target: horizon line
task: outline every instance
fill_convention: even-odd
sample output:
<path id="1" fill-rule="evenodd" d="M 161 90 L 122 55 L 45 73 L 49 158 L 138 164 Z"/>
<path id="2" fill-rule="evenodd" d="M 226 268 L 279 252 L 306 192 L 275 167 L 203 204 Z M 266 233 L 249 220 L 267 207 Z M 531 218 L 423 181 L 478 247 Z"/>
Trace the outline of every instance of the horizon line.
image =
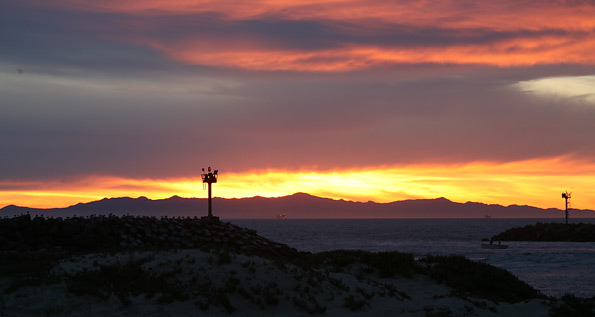
<path id="1" fill-rule="evenodd" d="M 553 207 L 546 208 L 524 204 L 511 204 L 507 205 L 499 204 L 486 203 L 478 201 L 468 201 L 464 202 L 452 200 L 443 196 L 432 198 L 413 198 L 403 199 L 386 202 L 379 202 L 371 200 L 365 201 L 356 200 L 341 198 L 328 197 L 315 195 L 305 192 L 296 192 L 291 194 L 275 196 L 264 196 L 258 195 L 242 197 L 226 197 L 214 196 L 213 199 L 220 199 L 233 200 L 258 198 L 273 199 L 293 196 L 301 194 L 313 197 L 338 201 L 357 203 L 371 203 L 384 205 L 397 202 L 412 201 L 435 200 L 443 199 L 452 203 L 461 204 L 473 203 L 486 205 L 487 206 L 496 206 L 509 207 L 513 206 L 524 207 L 531 207 L 546 210 L 554 209 L 563 211 L 564 209 Z M 175 194 L 164 198 L 150 198 L 144 195 L 140 195 L 136 197 L 126 196 L 108 197 L 84 202 L 82 201 L 71 205 L 60 207 L 51 207 L 47 208 L 37 207 L 32 207 L 21 205 L 9 204 L 0 208 L 0 210 L 13 206 L 14 207 L 41 210 L 64 209 L 83 204 L 87 204 L 104 200 L 128 198 L 133 199 L 139 199 L 144 198 L 151 201 L 166 200 L 176 197 L 184 199 L 209 199 L 206 197 L 185 197 Z M 592 209 L 585 209 L 571 208 L 574 210 L 595 211 Z M 336 218 L 328 218 L 332 220 Z"/>

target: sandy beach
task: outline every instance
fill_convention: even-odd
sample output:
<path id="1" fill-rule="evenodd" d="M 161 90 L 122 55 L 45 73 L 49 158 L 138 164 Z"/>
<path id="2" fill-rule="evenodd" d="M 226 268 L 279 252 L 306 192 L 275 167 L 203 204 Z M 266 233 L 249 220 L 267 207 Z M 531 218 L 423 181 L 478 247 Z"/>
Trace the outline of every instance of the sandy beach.
<path id="1" fill-rule="evenodd" d="M 516 303 L 496 302 L 470 296 L 456 295 L 452 289 L 421 274 L 414 274 L 410 278 L 399 276 L 387 278 L 380 277 L 363 264 L 348 265 L 340 272 L 329 266 L 316 269 L 307 269 L 291 264 L 281 264 L 261 257 L 215 251 L 208 252 L 192 250 L 126 252 L 111 254 L 92 254 L 75 256 L 61 261 L 50 270 L 51 275 L 63 277 L 54 283 L 46 285 L 23 286 L 12 292 L 3 292 L 2 316 L 80 316 L 84 315 L 137 316 L 193 315 L 284 316 L 324 315 L 329 316 L 362 315 L 444 316 L 549 316 L 548 301 L 536 299 Z M 121 285 L 87 287 L 66 281 L 76 279 L 86 283 L 92 283 L 98 279 L 118 279 Z M 137 280 L 137 273 L 158 286 L 161 280 L 166 281 L 167 289 L 156 289 Z M 3 287 L 11 283 L 3 278 Z M 173 285 L 179 292 L 168 288 Z"/>

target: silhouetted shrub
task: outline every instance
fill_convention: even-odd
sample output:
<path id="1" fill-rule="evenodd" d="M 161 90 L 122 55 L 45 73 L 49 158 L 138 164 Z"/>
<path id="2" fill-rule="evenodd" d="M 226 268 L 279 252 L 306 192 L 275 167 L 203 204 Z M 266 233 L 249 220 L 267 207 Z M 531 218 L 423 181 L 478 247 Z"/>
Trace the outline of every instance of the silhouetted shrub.
<path id="1" fill-rule="evenodd" d="M 563 317 L 567 316 L 580 317 L 588 317 L 595 316 L 595 296 L 590 298 L 581 298 L 571 294 L 566 294 L 559 300 L 563 303 L 560 303 L 552 307 L 551 314 L 552 317 Z"/>
<path id="2" fill-rule="evenodd" d="M 301 298 L 294 296 L 293 298 L 293 302 L 295 306 L 303 309 L 307 311 L 310 315 L 319 314 L 324 314 L 326 311 L 326 307 L 319 304 L 315 299 L 311 298 L 307 301 Z"/>
<path id="3" fill-rule="evenodd" d="M 222 264 L 229 264 L 232 262 L 232 258 L 229 252 L 225 251 L 224 251 L 219 254 L 219 259 L 218 263 L 221 265 Z"/>
<path id="4" fill-rule="evenodd" d="M 391 284 L 384 284 L 384 288 L 388 291 L 388 295 L 392 297 L 395 297 L 401 300 L 406 299 L 411 299 L 411 297 L 406 293 L 402 291 L 397 290 L 395 286 Z"/>
<path id="5" fill-rule="evenodd" d="M 349 295 L 349 296 L 345 298 L 344 304 L 343 306 L 353 311 L 356 311 L 362 308 L 368 303 L 367 299 L 363 297 L 357 298 L 353 295 Z"/>
<path id="6" fill-rule="evenodd" d="M 13 276 L 14 278 L 4 290 L 7 293 L 12 293 L 23 287 L 57 283 L 61 280 L 58 276 L 50 273 L 53 266 L 57 261 L 60 256 L 47 253 L 19 252 L 14 253 L 0 253 L 0 276 Z"/>
<path id="7" fill-rule="evenodd" d="M 55 275 L 43 276 L 37 275 L 33 275 L 35 276 L 30 276 L 18 277 L 13 280 L 4 291 L 6 294 L 12 293 L 23 287 L 44 285 L 48 284 L 59 283 L 61 279 Z"/>
<path id="8" fill-rule="evenodd" d="M 48 273 L 61 256 L 55 254 L 36 252 L 37 253 L 28 252 L 2 253 L 0 255 L 0 276 L 4 276 L 16 274 L 31 274 L 29 273 L 44 275 Z"/>
<path id="9" fill-rule="evenodd" d="M 376 253 L 358 250 L 336 250 L 334 251 L 328 251 L 315 254 L 306 260 L 305 266 L 310 266 L 317 267 L 323 264 L 340 268 L 359 263 L 368 265 L 372 268 L 377 270 L 380 277 L 391 277 L 399 275 L 411 278 L 414 272 L 423 272 L 423 268 L 415 261 L 412 254 L 393 251 L 391 252 L 378 252 Z"/>
<path id="10" fill-rule="evenodd" d="M 424 307 L 425 315 L 427 317 L 448 317 L 453 316 L 453 313 L 449 307 L 440 307 L 436 308 L 431 306 L 426 306 Z"/>
<path id="11" fill-rule="evenodd" d="M 345 291 L 349 291 L 349 286 L 344 283 L 343 280 L 339 279 L 333 278 L 329 276 L 328 279 L 329 283 L 335 287 L 341 290 Z"/>
<path id="12" fill-rule="evenodd" d="M 264 299 L 267 304 L 271 306 L 275 306 L 278 305 L 279 301 L 278 295 L 274 293 L 269 291 L 264 293 Z"/>
<path id="13" fill-rule="evenodd" d="M 149 298 L 158 293 L 162 294 L 158 300 L 163 303 L 167 303 L 177 300 L 183 301 L 189 297 L 180 289 L 170 284 L 163 276 L 159 276 L 143 271 L 141 265 L 149 259 L 140 259 L 142 260 L 131 261 L 124 264 L 117 264 L 106 266 L 100 266 L 100 269 L 96 271 L 86 271 L 67 276 L 66 284 L 69 291 L 78 295 L 91 295 L 106 299 L 115 294 L 124 304 L 128 304 L 127 297 L 131 295 L 147 294 Z"/>
<path id="14" fill-rule="evenodd" d="M 198 301 L 197 299 L 194 303 L 195 306 L 200 307 L 198 308 L 204 311 L 208 309 L 209 307 L 209 303 L 208 301 L 204 301 L 200 299 Z"/>
<path id="15" fill-rule="evenodd" d="M 540 292 L 519 279 L 509 272 L 503 269 L 488 264 L 475 262 L 464 257 L 451 255 L 452 256 L 429 256 L 421 259 L 421 261 L 431 264 L 429 271 L 432 278 L 451 287 L 457 292 L 464 294 L 471 294 L 475 297 L 484 298 L 498 302 L 503 301 L 511 303 L 536 298 L 543 298 Z"/>

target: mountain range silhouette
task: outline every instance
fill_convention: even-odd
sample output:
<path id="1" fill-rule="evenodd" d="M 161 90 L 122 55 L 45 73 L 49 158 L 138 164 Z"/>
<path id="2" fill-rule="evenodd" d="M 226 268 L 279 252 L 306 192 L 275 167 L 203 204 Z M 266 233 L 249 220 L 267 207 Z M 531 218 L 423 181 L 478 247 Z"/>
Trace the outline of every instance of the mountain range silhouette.
<path id="1" fill-rule="evenodd" d="M 488 216 L 494 218 L 564 218 L 564 211 L 556 208 L 545 209 L 529 206 L 512 205 L 506 206 L 473 202 L 461 203 L 453 202 L 445 198 L 405 200 L 386 203 L 366 202 L 357 202 L 319 197 L 303 193 L 297 193 L 292 195 L 270 198 L 257 196 L 249 198 L 213 198 L 213 214 L 222 218 L 248 219 L 253 218 L 275 218 L 282 213 L 289 219 L 320 218 L 482 218 Z M 78 204 L 63 208 L 53 208 L 49 209 L 22 207 L 10 205 L 0 209 L 0 216 L 11 216 L 28 213 L 33 215 L 42 214 L 46 216 L 64 217 L 97 214 L 164 216 L 205 216 L 207 212 L 207 198 L 184 198 L 177 196 L 153 200 L 142 196 L 137 198 L 124 197 L 116 198 L 106 198 L 96 201 Z M 578 210 L 572 209 L 570 213 L 571 218 L 580 218 L 595 217 L 595 210 Z"/>

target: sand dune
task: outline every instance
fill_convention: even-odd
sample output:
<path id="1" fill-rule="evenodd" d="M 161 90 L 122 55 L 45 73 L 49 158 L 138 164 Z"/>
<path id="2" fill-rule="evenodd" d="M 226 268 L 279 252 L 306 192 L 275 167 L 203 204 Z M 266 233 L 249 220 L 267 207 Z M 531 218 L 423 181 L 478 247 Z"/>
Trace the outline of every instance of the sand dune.
<path id="1" fill-rule="evenodd" d="M 15 292 L 4 292 L 2 313 L 6 316 L 53 315 L 78 316 L 86 315 L 135 316 L 193 315 L 197 314 L 251 316 L 301 316 L 315 314 L 334 316 L 357 315 L 390 315 L 423 316 L 444 314 L 490 316 L 549 316 L 549 307 L 544 300 L 535 299 L 514 304 L 491 301 L 470 296 L 455 296 L 452 289 L 420 274 L 415 274 L 410 278 L 399 276 L 382 278 L 373 272 L 363 275 L 367 268 L 362 264 L 349 265 L 340 272 L 333 272 L 333 268 L 307 269 L 291 264 L 280 264 L 266 258 L 216 251 L 191 250 L 126 252 L 111 254 L 91 254 L 75 256 L 61 261 L 50 270 L 51 274 L 62 277 L 54 283 L 19 287 Z M 108 286 L 100 284 L 102 280 L 116 279 L 121 284 Z M 90 285 L 78 285 L 70 280 L 77 280 Z M 9 284 L 5 277 L 2 284 Z"/>

